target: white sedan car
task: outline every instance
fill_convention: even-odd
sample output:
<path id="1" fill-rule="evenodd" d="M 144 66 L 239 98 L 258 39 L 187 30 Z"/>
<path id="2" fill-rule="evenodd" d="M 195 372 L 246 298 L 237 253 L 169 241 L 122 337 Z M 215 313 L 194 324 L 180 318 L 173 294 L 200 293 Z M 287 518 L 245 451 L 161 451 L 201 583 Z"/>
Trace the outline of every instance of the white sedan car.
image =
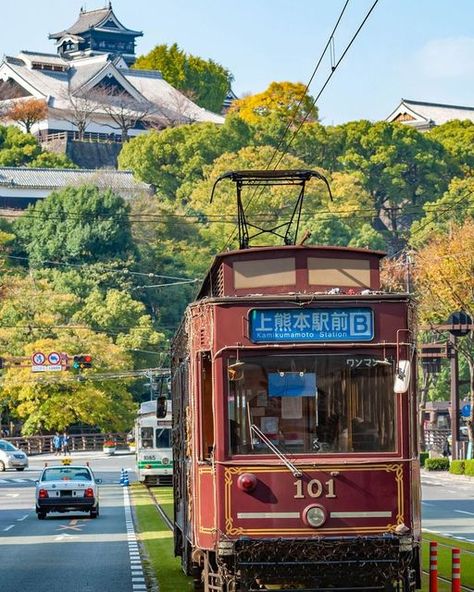
<path id="1" fill-rule="evenodd" d="M 26 454 L 11 443 L 11 442 L 2 439 L 0 442 L 0 471 L 4 471 L 7 469 L 15 469 L 18 471 L 22 471 L 28 467 L 28 458 Z"/>
<path id="2" fill-rule="evenodd" d="M 36 512 L 39 519 L 44 519 L 49 512 L 83 511 L 90 513 L 91 518 L 96 518 L 99 514 L 99 499 L 98 484 L 102 481 L 95 479 L 93 472 L 88 465 L 60 465 L 56 466 L 45 466 L 36 484 Z"/>

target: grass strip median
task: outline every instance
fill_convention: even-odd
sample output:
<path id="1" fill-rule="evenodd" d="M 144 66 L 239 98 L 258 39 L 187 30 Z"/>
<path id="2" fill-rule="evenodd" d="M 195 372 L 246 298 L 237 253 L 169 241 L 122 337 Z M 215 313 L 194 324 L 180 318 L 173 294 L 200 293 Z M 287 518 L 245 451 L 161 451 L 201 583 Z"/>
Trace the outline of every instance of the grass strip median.
<path id="1" fill-rule="evenodd" d="M 173 547 L 173 534 L 168 528 L 156 509 L 151 498 L 143 485 L 135 483 L 131 487 L 131 496 L 137 520 L 137 536 L 145 547 L 150 569 L 158 582 L 160 592 L 187 592 L 192 590 L 192 579 L 184 575 L 181 569 L 179 558 L 174 558 Z"/>
<path id="2" fill-rule="evenodd" d="M 445 537 L 428 532 L 423 532 L 422 555 L 423 571 L 429 571 L 429 543 L 432 541 L 438 543 L 438 572 L 439 576 L 451 580 L 452 548 L 459 548 L 461 551 L 461 581 L 462 585 L 474 589 L 474 544 L 449 537 Z M 443 592 L 451 589 L 449 585 L 439 582 L 439 592 Z M 428 590 L 428 585 L 424 582 L 429 580 L 424 577 L 424 581 L 423 590 Z"/>

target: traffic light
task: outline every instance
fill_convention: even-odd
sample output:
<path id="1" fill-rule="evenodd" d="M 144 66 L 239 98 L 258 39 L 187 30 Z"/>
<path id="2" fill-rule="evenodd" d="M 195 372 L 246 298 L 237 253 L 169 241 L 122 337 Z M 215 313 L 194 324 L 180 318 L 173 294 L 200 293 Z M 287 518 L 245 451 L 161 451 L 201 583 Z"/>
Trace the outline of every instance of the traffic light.
<path id="1" fill-rule="evenodd" d="M 92 366 L 92 356 L 88 354 L 84 354 L 86 355 L 74 355 L 73 358 L 73 362 L 72 367 L 77 370 L 81 370 L 85 368 L 91 368 Z"/>

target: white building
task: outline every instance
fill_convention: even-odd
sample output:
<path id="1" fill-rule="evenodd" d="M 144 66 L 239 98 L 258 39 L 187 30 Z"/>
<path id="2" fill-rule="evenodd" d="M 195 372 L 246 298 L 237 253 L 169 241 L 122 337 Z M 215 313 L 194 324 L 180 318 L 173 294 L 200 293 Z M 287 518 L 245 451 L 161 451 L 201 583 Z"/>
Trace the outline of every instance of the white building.
<path id="1" fill-rule="evenodd" d="M 43 138 L 51 134 L 79 132 L 78 122 L 86 119 L 85 135 L 89 137 L 124 136 L 123 127 L 116 120 L 125 117 L 131 125 L 125 134 L 131 136 L 139 134 L 151 126 L 159 129 L 180 123 L 201 122 L 224 123 L 223 117 L 198 106 L 165 81 L 158 71 L 133 70 L 129 67 L 135 59 L 135 39 L 143 33 L 128 29 L 119 22 L 109 2 L 108 8 L 86 12 L 82 10 L 77 21 L 68 29 L 49 36 L 56 41 L 57 55 L 22 51 L 17 57 L 5 56 L 0 65 L 0 111 L 3 104 L 35 98 L 44 101 L 47 107 L 47 117 L 33 126 L 32 132 Z"/>
<path id="2" fill-rule="evenodd" d="M 474 122 L 474 107 L 459 106 L 417 101 L 402 99 L 400 103 L 397 107 L 385 120 L 389 122 L 399 122 L 414 128 L 420 131 L 425 131 L 430 129 L 435 126 L 440 125 L 452 120 L 469 120 Z"/>

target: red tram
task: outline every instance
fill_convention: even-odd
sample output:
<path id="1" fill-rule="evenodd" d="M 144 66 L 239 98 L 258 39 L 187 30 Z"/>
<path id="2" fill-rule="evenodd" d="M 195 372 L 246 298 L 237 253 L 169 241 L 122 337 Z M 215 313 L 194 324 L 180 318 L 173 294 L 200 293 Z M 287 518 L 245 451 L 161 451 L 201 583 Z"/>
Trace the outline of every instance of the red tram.
<path id="1" fill-rule="evenodd" d="M 383 253 L 369 250 L 292 244 L 283 246 L 247 248 L 219 254 L 215 259 L 196 301 L 190 304 L 173 344 L 172 363 L 175 522 L 175 550 L 188 574 L 194 573 L 198 590 L 226 592 L 268 589 L 311 591 L 330 590 L 413 590 L 420 587 L 420 486 L 416 436 L 415 347 L 412 331 L 413 309 L 409 295 L 381 292 L 378 267 Z M 252 172 L 235 172 L 235 181 L 249 181 Z"/>

